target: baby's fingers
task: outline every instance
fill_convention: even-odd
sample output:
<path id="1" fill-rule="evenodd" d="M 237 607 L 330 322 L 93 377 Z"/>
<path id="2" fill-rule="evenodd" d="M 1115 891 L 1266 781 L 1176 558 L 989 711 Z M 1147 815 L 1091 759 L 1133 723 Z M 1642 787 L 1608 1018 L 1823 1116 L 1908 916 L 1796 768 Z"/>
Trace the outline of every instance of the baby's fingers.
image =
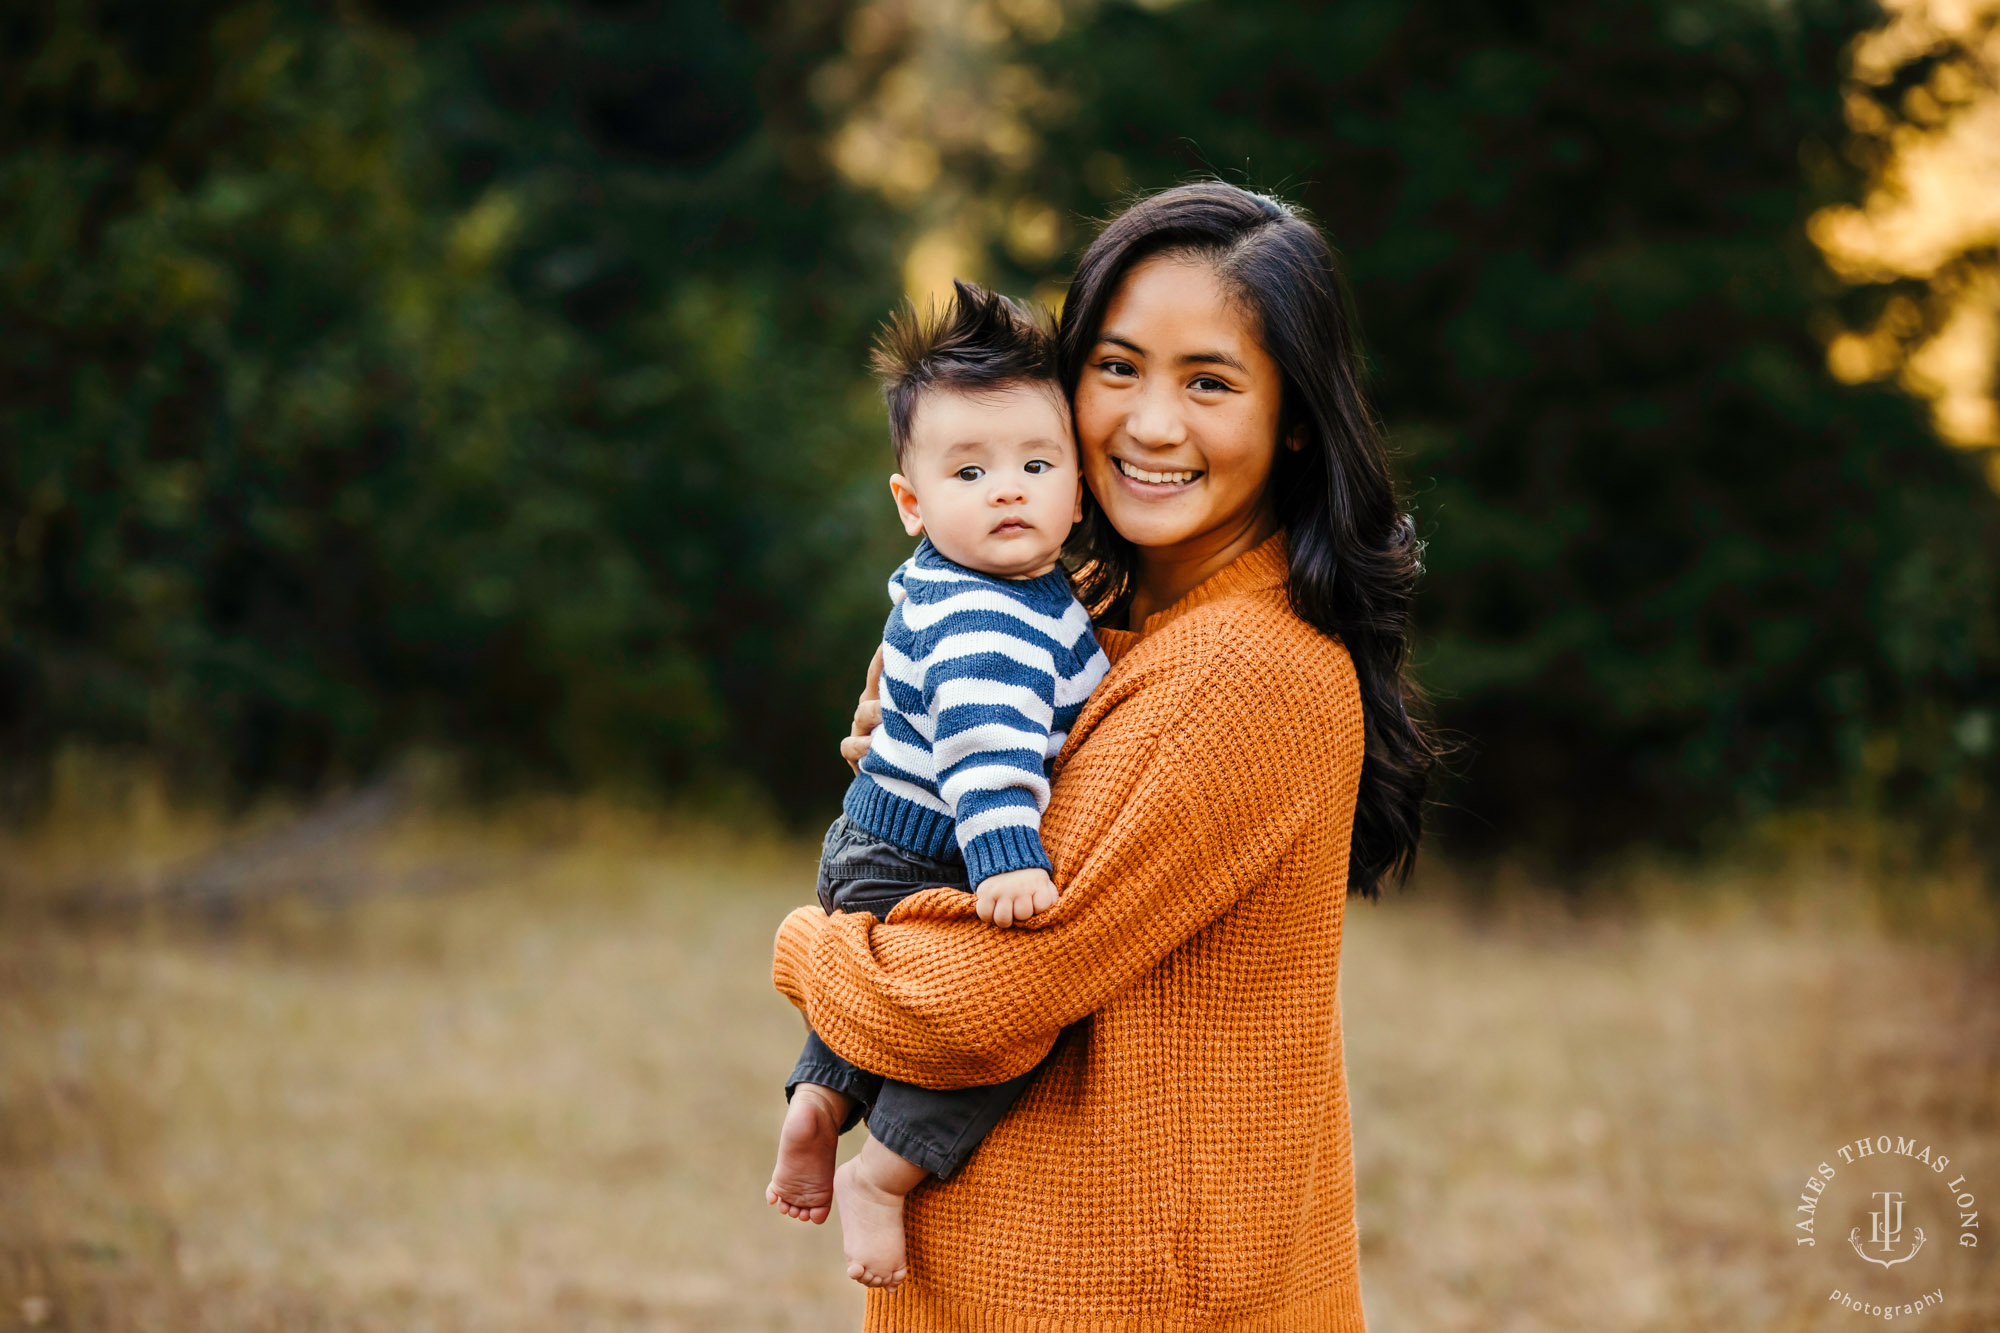
<path id="1" fill-rule="evenodd" d="M 1033 909 L 1038 912 L 1050 910 L 1059 901 L 1059 894 L 1052 882 L 1045 882 L 1036 888 L 1033 897 Z"/>
<path id="2" fill-rule="evenodd" d="M 1016 917 L 1014 897 L 1010 894 L 998 896 L 993 906 L 992 924 L 1004 928 L 1011 927 Z"/>
<path id="3" fill-rule="evenodd" d="M 995 914 L 994 900 L 989 894 L 976 894 L 975 910 L 980 920 L 989 924 L 993 922 Z"/>

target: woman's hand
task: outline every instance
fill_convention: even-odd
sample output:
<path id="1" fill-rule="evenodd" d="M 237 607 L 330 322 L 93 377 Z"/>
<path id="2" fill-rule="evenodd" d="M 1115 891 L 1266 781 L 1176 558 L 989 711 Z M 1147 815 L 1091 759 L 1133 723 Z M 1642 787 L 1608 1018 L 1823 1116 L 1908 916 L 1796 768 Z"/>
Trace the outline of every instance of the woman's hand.
<path id="1" fill-rule="evenodd" d="M 858 700 L 849 737 L 842 740 L 839 747 L 841 755 L 857 775 L 860 760 L 869 751 L 872 741 L 871 733 L 881 724 L 880 681 L 883 664 L 883 650 L 879 643 L 868 669 L 865 687 Z"/>

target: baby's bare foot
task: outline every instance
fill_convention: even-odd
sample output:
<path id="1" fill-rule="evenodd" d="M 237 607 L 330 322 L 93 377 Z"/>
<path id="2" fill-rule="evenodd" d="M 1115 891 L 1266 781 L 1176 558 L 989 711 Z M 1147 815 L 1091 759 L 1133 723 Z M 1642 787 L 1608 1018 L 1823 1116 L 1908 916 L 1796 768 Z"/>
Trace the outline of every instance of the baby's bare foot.
<path id="1" fill-rule="evenodd" d="M 904 1195 L 887 1190 L 870 1179 L 858 1159 L 842 1165 L 835 1174 L 833 1186 L 839 1205 L 844 1249 L 848 1262 L 848 1276 L 865 1286 L 894 1291 L 907 1275 L 903 1226 Z"/>
<path id="2" fill-rule="evenodd" d="M 801 1083 L 795 1088 L 780 1135 L 780 1144 L 773 1174 L 766 1192 L 767 1201 L 791 1217 L 821 1225 L 827 1220 L 833 1195 L 834 1171 L 840 1126 L 846 1112 L 842 1095 L 813 1084 Z"/>

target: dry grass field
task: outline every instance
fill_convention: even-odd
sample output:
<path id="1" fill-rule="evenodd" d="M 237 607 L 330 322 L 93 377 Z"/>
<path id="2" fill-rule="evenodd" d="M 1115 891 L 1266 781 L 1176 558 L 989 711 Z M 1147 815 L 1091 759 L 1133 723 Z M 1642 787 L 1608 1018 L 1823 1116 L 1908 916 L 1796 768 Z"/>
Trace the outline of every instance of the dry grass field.
<path id="1" fill-rule="evenodd" d="M 59 909 L 107 867 L 142 885 L 215 832 L 141 820 L 0 845 L 0 1328 L 120 1330 L 825 1330 L 857 1327 L 861 1296 L 842 1276 L 836 1233 L 782 1220 L 760 1200 L 799 1021 L 768 984 L 768 938 L 785 909 L 807 899 L 813 849 L 576 808 L 469 826 L 431 818 L 312 850 L 311 892 L 212 914 Z M 1951 1155 L 1990 1216 L 2000 1220 L 2000 982 L 1990 952 L 1890 935 L 1798 885 L 1761 894 L 1659 875 L 1629 888 L 1624 908 L 1579 915 L 1506 891 L 1474 905 L 1437 879 L 1381 906 L 1354 905 L 1343 961 L 1369 1321 L 1375 1333 L 1844 1329 L 1881 1323 L 1828 1302 L 1828 1291 L 1943 1290 L 1943 1307 L 1910 1318 L 1927 1330 L 2000 1330 L 2000 1225 L 1964 1250 L 1953 1226 L 1905 1268 L 1869 1271 L 1830 1235 L 1812 1252 L 1793 1245 L 1792 1206 L 1805 1176 L 1844 1142 L 1881 1133 L 1919 1136 Z M 401 890 L 329 897 L 338 883 Z"/>

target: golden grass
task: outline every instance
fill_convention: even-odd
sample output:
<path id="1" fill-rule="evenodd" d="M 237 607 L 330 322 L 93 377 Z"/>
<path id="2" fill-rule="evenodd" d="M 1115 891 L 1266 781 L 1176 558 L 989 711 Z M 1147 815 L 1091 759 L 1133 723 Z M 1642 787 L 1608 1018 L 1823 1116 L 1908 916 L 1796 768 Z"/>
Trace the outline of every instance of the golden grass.
<path id="1" fill-rule="evenodd" d="M 782 912 L 809 897 L 812 847 L 680 828 L 582 807 L 473 824 L 425 818 L 352 855 L 361 866 L 452 860 L 473 867 L 456 889 L 325 907 L 273 904 L 226 925 L 51 917 L 42 905 L 92 864 L 156 864 L 163 854 L 137 831 L 0 845 L 12 874 L 0 969 L 0 1326 L 106 1329 L 514 1329 L 815 1330 L 857 1327 L 861 1296 L 842 1276 L 836 1232 L 782 1220 L 761 1201 L 799 1021 L 768 985 L 768 938 Z M 1344 981 L 1370 1328 L 1380 1333 L 1510 1330 L 1801 1330 L 1873 1324 L 1825 1300 L 1856 1260 L 1793 1246 L 1791 1204 L 1807 1171 L 1861 1134 L 1920 1134 L 1950 1152 L 1988 1204 L 2000 1209 L 2000 993 L 1989 957 L 1837 922 L 1740 908 L 1745 898 L 1694 884 L 1704 908 L 1574 916 L 1511 893 L 1472 909 L 1438 879 L 1411 896 L 1351 910 Z M 1988 1249 L 1936 1245 L 1885 1285 L 1946 1288 L 1946 1306 L 1917 1320 L 1932 1331 L 2000 1328 L 2000 1276 Z M 1636 896 L 1656 900 L 1677 881 L 1656 872 Z M 166 832 L 180 853 L 214 835 Z"/>

